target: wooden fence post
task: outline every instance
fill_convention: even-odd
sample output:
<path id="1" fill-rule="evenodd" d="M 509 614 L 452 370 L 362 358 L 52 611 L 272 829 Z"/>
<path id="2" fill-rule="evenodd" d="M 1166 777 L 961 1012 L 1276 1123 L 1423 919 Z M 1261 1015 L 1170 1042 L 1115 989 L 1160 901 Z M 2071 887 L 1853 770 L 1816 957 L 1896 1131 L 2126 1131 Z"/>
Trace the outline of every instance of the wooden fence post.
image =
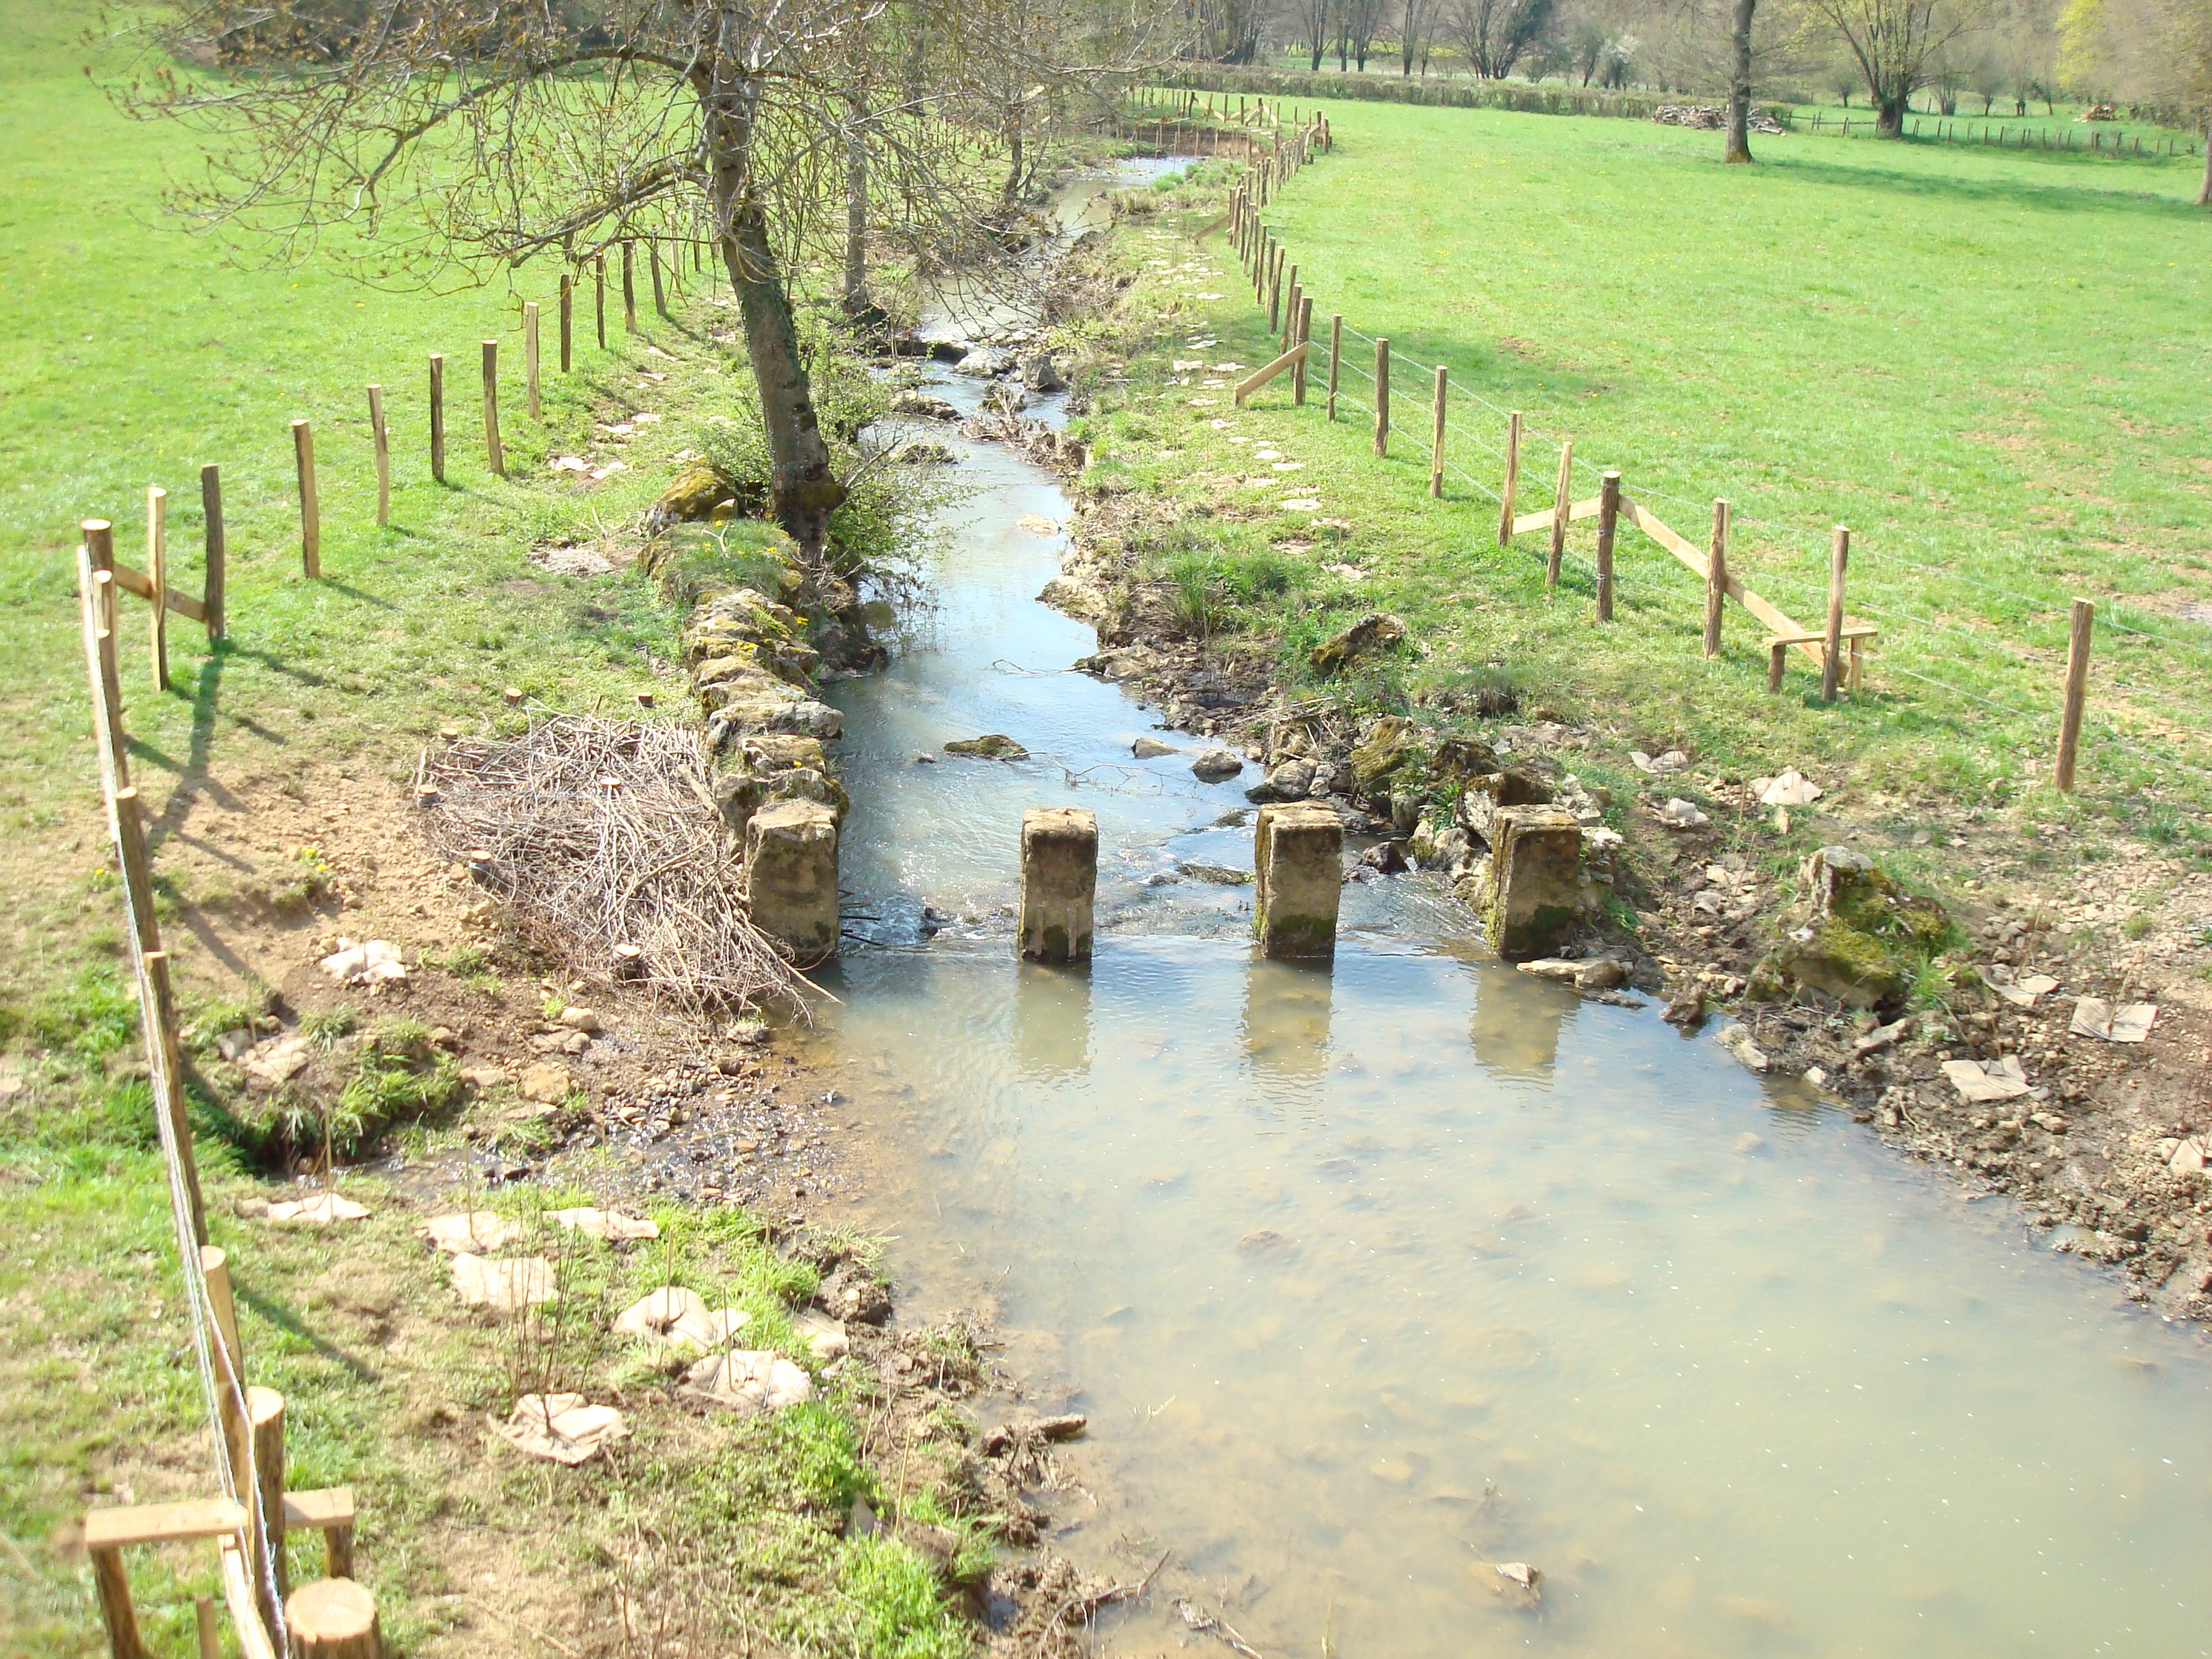
<path id="1" fill-rule="evenodd" d="M 1601 622 L 1613 620 L 1614 587 L 1614 552 L 1620 494 L 1620 474 L 1610 470 L 1602 474 L 1596 555 L 1596 588 L 1597 617 Z"/>
<path id="2" fill-rule="evenodd" d="M 1386 456 L 1389 426 L 1389 342 L 1386 337 L 1376 340 L 1374 453 L 1378 457 Z"/>
<path id="3" fill-rule="evenodd" d="M 526 408 L 530 419 L 538 420 L 542 415 L 540 381 L 540 317 L 538 305 L 532 301 L 524 306 L 524 333 L 526 380 Z"/>
<path id="4" fill-rule="evenodd" d="M 633 334 L 638 331 L 635 301 L 634 260 L 634 243 L 628 239 L 621 242 L 622 258 L 622 288 L 625 331 Z"/>
<path id="5" fill-rule="evenodd" d="M 429 434 L 431 472 L 434 481 L 445 483 L 445 436 L 443 380 L 444 360 L 441 354 L 433 353 L 428 356 L 429 378 Z"/>
<path id="6" fill-rule="evenodd" d="M 226 562 L 227 550 L 219 466 L 209 464 L 201 469 L 201 487 L 204 518 L 204 623 L 210 644 L 225 637 Z"/>
<path id="7" fill-rule="evenodd" d="M 1510 544 L 1516 513 L 1522 426 L 1522 412 L 1516 410 L 1510 413 L 1504 475 L 1502 487 L 1498 544 L 1502 549 Z"/>
<path id="8" fill-rule="evenodd" d="M 573 301 L 573 274 L 564 273 L 560 278 L 558 301 L 561 373 L 565 375 L 572 372 Z"/>
<path id="9" fill-rule="evenodd" d="M 2094 601 L 2078 598 L 2072 601 L 2069 654 L 2064 689 L 2061 732 L 2054 778 L 2057 788 L 2070 793 L 2075 787 L 2077 752 L 2085 706 L 2094 610 Z"/>
<path id="10" fill-rule="evenodd" d="M 482 370 L 484 432 L 489 470 L 495 475 L 504 477 L 503 447 L 499 429 L 497 390 L 497 343 L 495 339 L 482 342 Z"/>
<path id="11" fill-rule="evenodd" d="M 596 339 L 599 349 L 604 351 L 606 348 L 606 304 L 605 255 L 602 252 L 594 258 L 594 307 Z"/>
<path id="12" fill-rule="evenodd" d="M 1546 591 L 1556 590 L 1560 577 L 1567 532 L 1571 519 L 1572 475 L 1572 436 L 1562 438 L 1546 569 Z"/>
<path id="13" fill-rule="evenodd" d="M 1703 653 L 1708 659 L 1721 655 L 1723 608 L 1727 588 L 1726 551 L 1730 524 L 1730 503 L 1724 499 L 1714 501 L 1706 577 L 1703 643 Z"/>
<path id="14" fill-rule="evenodd" d="M 370 384 L 367 388 L 372 429 L 373 447 L 377 487 L 376 523 L 380 527 L 388 526 L 390 518 L 391 477 L 389 443 L 380 384 Z"/>
<path id="15" fill-rule="evenodd" d="M 1279 332 L 1287 250 L 1278 245 L 1268 276 L 1267 296 L 1270 335 Z"/>
<path id="16" fill-rule="evenodd" d="M 149 485 L 146 498 L 146 552 L 149 578 L 152 588 L 149 642 L 153 685 L 157 693 L 167 690 L 168 681 L 167 637 L 167 592 L 166 565 L 166 489 Z"/>
<path id="17" fill-rule="evenodd" d="M 1294 337 L 1300 292 L 1298 276 L 1298 266 L 1294 263 L 1288 265 L 1286 276 L 1283 284 L 1283 291 L 1285 298 L 1277 349 L 1277 356 L 1288 349 Z"/>
<path id="18" fill-rule="evenodd" d="M 198 1659 L 222 1659 L 220 1628 L 212 1596 L 203 1594 L 195 1597 L 195 1613 Z"/>
<path id="19" fill-rule="evenodd" d="M 1303 406 L 1306 401 L 1312 308 L 1311 297 L 1300 296 L 1297 322 L 1296 343 L 1309 345 L 1308 355 L 1301 357 L 1293 368 L 1293 406 Z"/>
<path id="20" fill-rule="evenodd" d="M 224 1251 L 210 1245 L 200 1249 L 200 1265 L 214 1327 L 211 1344 L 222 1431 L 237 1501 L 247 1510 L 249 1517 L 245 1565 L 263 1620 L 273 1633 L 277 1601 L 262 1546 L 268 1536 L 253 1467 L 253 1431 L 231 1282 Z"/>
<path id="21" fill-rule="evenodd" d="M 1821 700 L 1832 702 L 1838 696 L 1841 681 L 1845 579 L 1850 532 L 1838 526 L 1832 535 L 1826 623 L 1822 657 Z"/>
<path id="22" fill-rule="evenodd" d="M 1443 493 L 1446 416 L 1447 373 L 1446 368 L 1439 364 L 1434 370 L 1432 398 L 1432 437 L 1429 491 L 1431 499 L 1441 499 Z"/>
<path id="23" fill-rule="evenodd" d="M 303 573 L 310 580 L 319 578 L 319 517 L 312 430 L 309 421 L 302 419 L 292 422 L 295 453 L 295 468 L 301 524 L 301 543 Z"/>
<path id="24" fill-rule="evenodd" d="M 246 1389 L 247 1415 L 252 1437 L 258 1505 L 263 1519 L 273 1574 L 273 1598 L 280 1605 L 289 1593 L 289 1571 L 284 1547 L 285 1529 L 284 1499 L 286 1466 L 284 1398 L 279 1392 L 262 1386 Z"/>
<path id="25" fill-rule="evenodd" d="M 1343 318 L 1342 313 L 1333 313 L 1330 337 L 1330 356 L 1327 398 L 1327 419 L 1332 422 L 1335 421 L 1342 340 Z"/>

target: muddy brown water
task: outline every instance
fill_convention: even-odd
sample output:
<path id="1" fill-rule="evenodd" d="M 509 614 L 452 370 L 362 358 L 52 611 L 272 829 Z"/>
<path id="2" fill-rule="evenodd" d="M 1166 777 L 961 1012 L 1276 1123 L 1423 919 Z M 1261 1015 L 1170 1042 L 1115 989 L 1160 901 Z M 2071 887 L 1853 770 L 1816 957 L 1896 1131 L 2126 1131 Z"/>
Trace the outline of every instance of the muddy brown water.
<path id="1" fill-rule="evenodd" d="M 896 1237 L 889 1262 L 910 1306 L 990 1308 L 1014 1336 L 1016 1367 L 1088 1413 L 1098 1504 L 1071 1498 L 1060 1546 L 1096 1569 L 1133 1579 L 1169 1547 L 1179 1583 L 1265 1655 L 1970 1656 L 2188 1655 L 2212 1650 L 2212 1366 L 2198 1338 L 2130 1309 L 2112 1278 L 2034 1244 L 2018 1212 L 1905 1164 L 1798 1084 L 1759 1081 L 1644 1008 L 1586 1003 L 1491 959 L 1471 918 L 1419 875 L 1348 886 L 1344 940 L 1328 969 L 1255 962 L 1247 888 L 1174 875 L 1182 864 L 1250 867 L 1240 786 L 1199 784 L 1185 757 L 1130 760 L 1151 716 L 1120 690 L 1065 670 L 1095 646 L 1091 630 L 1035 603 L 1063 544 L 1020 522 L 1068 514 L 1054 480 L 1000 449 L 954 441 L 967 484 L 929 609 L 911 617 L 887 673 L 846 685 L 848 952 L 826 982 L 840 999 L 808 1042 L 888 1150 L 863 1218 Z M 1021 810 L 1063 803 L 1095 810 L 1102 825 L 1101 937 L 1088 970 L 1047 971 L 1015 960 L 1012 908 Z M 1164 1607 L 1108 1626 L 1103 1651 L 1146 1655 L 1206 1643 Z M 914 759 L 981 732 L 1006 732 L 1032 750 L 1029 763 Z M 1492 1589 L 1507 1561 L 1542 1571 L 1541 1605 L 1519 1608 Z M 975 387 L 946 375 L 935 390 L 972 404 Z"/>

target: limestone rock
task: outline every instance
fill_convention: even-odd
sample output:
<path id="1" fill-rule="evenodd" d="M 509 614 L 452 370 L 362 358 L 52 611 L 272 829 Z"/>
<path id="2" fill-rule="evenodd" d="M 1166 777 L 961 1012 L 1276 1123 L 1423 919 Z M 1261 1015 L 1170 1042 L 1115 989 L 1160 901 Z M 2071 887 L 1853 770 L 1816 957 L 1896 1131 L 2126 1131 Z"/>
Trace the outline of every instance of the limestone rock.
<path id="1" fill-rule="evenodd" d="M 1068 616 L 1096 623 L 1104 618 L 1110 609 L 1107 598 L 1096 588 L 1077 578 L 1061 574 L 1052 579 L 1037 595 L 1038 601 Z"/>
<path id="2" fill-rule="evenodd" d="M 894 413 L 950 422 L 960 419 L 957 408 L 947 400 L 920 388 L 908 388 L 896 394 L 890 407 Z"/>
<path id="3" fill-rule="evenodd" d="M 1352 781 L 1363 793 L 1371 794 L 1413 754 L 1418 735 L 1411 720 L 1401 716 L 1383 716 L 1376 720 L 1362 740 L 1352 749 L 1350 759 Z"/>
<path id="4" fill-rule="evenodd" d="M 658 1224 L 649 1219 L 607 1212 L 591 1206 L 549 1211 L 545 1218 L 556 1224 L 606 1242 L 627 1242 L 657 1239 L 660 1236 Z"/>
<path id="5" fill-rule="evenodd" d="M 1062 389 L 1066 384 L 1052 357 L 1047 353 L 1036 353 L 1024 357 L 1019 363 L 1020 376 L 1025 387 L 1032 392 L 1047 393 Z"/>
<path id="6" fill-rule="evenodd" d="M 1406 632 L 1405 623 L 1396 617 L 1380 612 L 1368 615 L 1341 633 L 1312 649 L 1310 660 L 1314 672 L 1323 677 L 1331 676 L 1379 655 L 1401 642 Z"/>
<path id="7" fill-rule="evenodd" d="M 1431 781 L 1443 784 L 1463 782 L 1470 778 L 1494 775 L 1505 769 L 1493 747 L 1480 738 L 1463 736 L 1446 738 L 1438 744 L 1429 763 L 1428 775 Z"/>
<path id="8" fill-rule="evenodd" d="M 1317 803 L 1297 803 L 1263 806 L 1255 832 L 1255 928 L 1264 954 L 1273 959 L 1327 957 L 1333 954 L 1343 880 L 1341 857 L 1343 826 L 1335 811 Z"/>
<path id="9" fill-rule="evenodd" d="M 1132 757 L 1141 760 L 1173 755 L 1179 752 L 1173 745 L 1148 737 L 1139 737 L 1132 744 Z"/>
<path id="10" fill-rule="evenodd" d="M 836 951 L 839 935 L 839 831 L 836 812 L 814 800 L 787 799 L 763 807 L 753 815 L 747 826 L 744 879 L 748 908 L 755 925 L 790 947 L 802 965 L 821 961 Z"/>
<path id="11" fill-rule="evenodd" d="M 1017 741 L 1003 734 L 993 733 L 969 739 L 948 742 L 942 747 L 945 754 L 964 757 L 1012 761 L 1029 758 L 1029 751 Z"/>
<path id="12" fill-rule="evenodd" d="M 716 508 L 733 501 L 738 492 L 733 483 L 711 464 L 700 460 L 689 465 L 667 485 L 646 513 L 643 528 L 650 536 L 674 525 L 708 520 Z"/>
<path id="13" fill-rule="evenodd" d="M 1504 808 L 1552 805 L 1553 799 L 1552 789 L 1534 773 L 1520 768 L 1506 768 L 1494 773 L 1466 776 L 1454 809 L 1455 820 L 1468 835 L 1486 843 L 1492 842 L 1497 814 Z"/>
<path id="14" fill-rule="evenodd" d="M 1294 758 L 1281 763 L 1270 770 L 1262 782 L 1247 790 L 1247 798 L 1258 803 L 1297 801 L 1305 799 L 1311 791 L 1316 769 L 1310 760 Z"/>
<path id="15" fill-rule="evenodd" d="M 1243 762 L 1226 747 L 1215 746 L 1206 750 L 1193 761 L 1191 769 L 1194 775 L 1205 781 L 1221 781 L 1238 776 L 1243 769 Z"/>
<path id="16" fill-rule="evenodd" d="M 490 1211 L 475 1210 L 434 1217 L 416 1228 L 416 1233 L 439 1249 L 452 1255 L 465 1252 L 480 1254 L 497 1249 L 524 1236 L 525 1229 L 520 1222 Z"/>
<path id="17" fill-rule="evenodd" d="M 573 1085 L 572 1076 L 567 1066 L 549 1062 L 540 1062 L 522 1068 L 517 1091 L 524 1099 L 544 1104 L 557 1105 L 564 1103 Z"/>
<path id="18" fill-rule="evenodd" d="M 1015 368 L 1015 360 L 1011 353 L 998 348 L 978 345 L 954 364 L 953 372 L 966 377 L 988 379 L 1006 374 Z"/>

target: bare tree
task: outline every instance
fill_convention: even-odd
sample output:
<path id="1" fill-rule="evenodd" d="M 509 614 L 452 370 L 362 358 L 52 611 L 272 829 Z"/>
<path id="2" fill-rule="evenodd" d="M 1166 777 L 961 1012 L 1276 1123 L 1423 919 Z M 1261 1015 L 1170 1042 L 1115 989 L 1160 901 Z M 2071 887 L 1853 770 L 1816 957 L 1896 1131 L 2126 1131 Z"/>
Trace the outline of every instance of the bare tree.
<path id="1" fill-rule="evenodd" d="M 1402 76 L 1410 78 L 1416 60 L 1426 61 L 1429 37 L 1433 32 L 1439 0 L 1401 0 L 1400 52 Z"/>
<path id="2" fill-rule="evenodd" d="M 1334 8 L 1333 0 L 1293 0 L 1293 15 L 1299 28 L 1302 45 L 1309 55 L 1310 70 L 1318 72 L 1328 50 Z"/>
<path id="3" fill-rule="evenodd" d="M 1513 65 L 1545 35 L 1553 18 L 1556 0 L 1454 0 L 1443 21 L 1478 78 L 1502 79 L 1510 73 Z"/>
<path id="4" fill-rule="evenodd" d="M 1158 36 L 1144 0 L 898 0 L 901 30 L 927 29 L 926 62 L 906 65 L 934 106 L 879 110 L 872 100 L 891 75 L 869 44 L 870 25 L 894 15 L 889 0 L 602 0 L 589 7 L 532 0 L 172 0 L 141 26 L 145 51 L 118 99 L 134 114 L 180 118 L 204 134 L 205 168 L 173 201 L 201 224 L 268 237 L 279 255 L 297 257 L 320 246 L 381 272 L 422 276 L 550 253 L 578 260 L 630 237 L 668 236 L 708 240 L 732 283 L 770 452 L 770 510 L 811 556 L 823 550 L 830 516 L 846 497 L 819 423 L 795 316 L 793 270 L 818 257 L 865 270 L 867 205 L 878 198 L 901 203 L 908 234 L 980 248 L 991 243 L 963 198 L 975 143 L 958 98 L 980 66 L 1054 95 L 1111 81 L 1153 53 Z"/>
<path id="5" fill-rule="evenodd" d="M 1894 137 L 1904 136 L 1904 119 L 1911 94 L 1927 82 L 1931 64 L 1945 46 L 1967 31 L 1979 19 L 1978 0 L 1806 0 L 1810 10 L 1834 29 L 1857 69 L 1876 112 L 1876 135 Z"/>
<path id="6" fill-rule="evenodd" d="M 1340 71 L 1347 68 L 1347 59 L 1364 73 L 1382 15 L 1382 0 L 1337 0 L 1335 9 L 1336 25 L 1336 48 Z"/>

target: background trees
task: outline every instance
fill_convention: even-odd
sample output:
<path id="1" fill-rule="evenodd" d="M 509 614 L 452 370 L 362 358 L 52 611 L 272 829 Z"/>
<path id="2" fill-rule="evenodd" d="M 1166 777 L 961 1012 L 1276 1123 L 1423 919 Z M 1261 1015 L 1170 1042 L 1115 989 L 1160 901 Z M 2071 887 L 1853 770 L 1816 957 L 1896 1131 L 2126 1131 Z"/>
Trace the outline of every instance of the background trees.
<path id="1" fill-rule="evenodd" d="M 2207 135 L 2205 177 L 2198 198 L 2199 205 L 2212 205 L 2212 0 L 2069 0 L 2063 15 L 2060 70 L 2071 82 L 2103 93 L 2170 106 L 2170 118 L 2191 121 Z"/>
<path id="2" fill-rule="evenodd" d="M 1001 255 L 1045 143 L 1182 43 L 1167 5 L 1139 0 L 173 0 L 143 21 L 137 73 L 118 94 L 131 112 L 187 121 L 204 135 L 205 168 L 175 192 L 173 204 L 201 223 L 262 239 L 281 257 L 324 250 L 381 276 L 425 277 L 551 254 L 581 260 L 628 238 L 671 237 L 711 246 L 735 293 L 771 456 L 771 509 L 805 550 L 818 553 L 844 491 L 820 430 L 797 323 L 794 272 L 815 264 L 839 272 L 848 311 L 868 313 L 867 245 L 878 234 L 943 264 Z"/>

